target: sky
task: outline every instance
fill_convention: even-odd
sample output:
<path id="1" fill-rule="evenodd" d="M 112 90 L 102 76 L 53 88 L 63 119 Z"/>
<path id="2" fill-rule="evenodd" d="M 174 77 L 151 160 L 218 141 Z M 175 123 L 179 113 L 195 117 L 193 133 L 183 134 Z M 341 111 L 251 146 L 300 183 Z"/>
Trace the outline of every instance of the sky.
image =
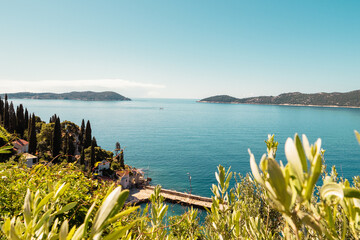
<path id="1" fill-rule="evenodd" d="M 81 0 L 44 1 L 40 0 L 16 0 L 8 1 L 0 0 L 0 93 L 7 93 L 23 91 L 38 92 L 100 91 L 111 90 L 131 98 L 185 98 L 198 99 L 220 94 L 242 97 L 265 95 L 276 95 L 286 92 L 343 92 L 360 89 L 360 1 L 308 0 L 295 1 L 281 0 L 233 0 L 222 1 L 204 0 L 138 0 L 134 1 L 110 0 L 105 1 Z"/>

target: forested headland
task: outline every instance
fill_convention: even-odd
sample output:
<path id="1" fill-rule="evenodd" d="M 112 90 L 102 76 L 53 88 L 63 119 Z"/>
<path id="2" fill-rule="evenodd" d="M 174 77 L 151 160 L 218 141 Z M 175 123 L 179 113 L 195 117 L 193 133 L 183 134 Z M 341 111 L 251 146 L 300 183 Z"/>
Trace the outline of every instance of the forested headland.
<path id="1" fill-rule="evenodd" d="M 277 96 L 264 96 L 244 98 L 237 98 L 226 95 L 219 95 L 206 98 L 199 100 L 199 102 L 220 103 L 227 103 L 250 104 L 255 104 L 288 105 L 318 106 L 348 107 L 360 107 L 360 90 L 356 90 L 349 92 L 341 93 L 337 92 L 329 93 L 323 93 L 325 92 L 310 94 L 306 94 L 298 92 L 286 93 L 281 94 Z"/>
<path id="2" fill-rule="evenodd" d="M 11 99 L 38 99 L 59 100 L 70 100 L 93 101 L 131 101 L 131 99 L 112 91 L 96 92 L 90 91 L 86 91 L 80 92 L 72 91 L 74 92 L 64 93 L 39 93 L 23 92 L 7 94 L 8 98 Z M 2 97 L 6 96 L 2 93 Z"/>

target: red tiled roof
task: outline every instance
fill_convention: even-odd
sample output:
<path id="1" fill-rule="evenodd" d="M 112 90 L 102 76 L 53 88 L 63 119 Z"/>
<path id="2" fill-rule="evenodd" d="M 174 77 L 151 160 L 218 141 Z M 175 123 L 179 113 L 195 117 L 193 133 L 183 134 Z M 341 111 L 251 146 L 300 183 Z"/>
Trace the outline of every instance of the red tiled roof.
<path id="1" fill-rule="evenodd" d="M 13 145 L 17 144 L 21 146 L 24 146 L 30 144 L 25 140 L 21 139 L 17 139 L 17 140 L 12 142 Z"/>
<path id="2" fill-rule="evenodd" d="M 124 170 L 122 171 L 117 171 L 116 174 L 121 177 L 124 177 L 125 175 L 129 175 L 129 171 L 128 170 Z"/>

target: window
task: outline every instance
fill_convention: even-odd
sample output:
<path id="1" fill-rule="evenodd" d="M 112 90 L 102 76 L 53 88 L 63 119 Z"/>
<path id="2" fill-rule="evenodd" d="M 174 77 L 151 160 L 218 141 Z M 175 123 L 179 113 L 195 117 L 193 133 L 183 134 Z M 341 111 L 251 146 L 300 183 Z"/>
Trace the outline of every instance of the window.
<path id="1" fill-rule="evenodd" d="M 35 158 L 33 158 L 33 163 L 36 163 L 37 161 L 37 159 Z"/>

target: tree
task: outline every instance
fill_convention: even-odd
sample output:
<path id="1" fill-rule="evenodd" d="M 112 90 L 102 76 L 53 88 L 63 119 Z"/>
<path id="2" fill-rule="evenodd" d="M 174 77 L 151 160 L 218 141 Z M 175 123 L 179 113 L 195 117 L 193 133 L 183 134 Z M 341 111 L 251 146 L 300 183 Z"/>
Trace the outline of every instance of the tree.
<path id="1" fill-rule="evenodd" d="M 115 152 L 116 157 L 118 155 L 120 150 L 121 150 L 121 147 L 119 142 L 116 142 L 115 147 L 115 151 L 114 149 Z"/>
<path id="2" fill-rule="evenodd" d="M 83 118 L 82 121 L 79 135 L 79 139 L 80 145 L 83 145 L 84 136 L 85 132 L 85 123 Z"/>
<path id="3" fill-rule="evenodd" d="M 54 128 L 52 143 L 52 156 L 55 157 L 58 155 L 59 155 L 61 149 L 62 143 L 61 134 L 61 130 L 60 119 L 58 118 L 56 118 Z"/>
<path id="4" fill-rule="evenodd" d="M 54 114 L 54 115 L 50 117 L 49 122 L 50 123 L 55 123 L 56 119 L 58 118 L 56 114 Z"/>
<path id="5" fill-rule="evenodd" d="M 14 133 L 16 130 L 16 116 L 14 108 L 13 102 L 11 102 L 9 108 L 9 132 Z"/>
<path id="6" fill-rule="evenodd" d="M 27 129 L 29 125 L 28 126 L 29 122 L 29 116 L 27 108 L 25 108 L 24 119 L 24 129 Z"/>
<path id="7" fill-rule="evenodd" d="M 120 167 L 123 169 L 125 169 L 124 158 L 123 150 L 121 150 L 120 155 Z"/>
<path id="8" fill-rule="evenodd" d="M 65 138 L 63 149 L 64 153 L 66 156 L 67 162 L 72 162 L 73 160 L 74 150 L 75 152 L 74 142 L 72 136 L 69 135 L 69 133 L 66 133 Z"/>
<path id="9" fill-rule="evenodd" d="M 28 135 L 29 143 L 29 153 L 34 154 L 36 153 L 37 141 L 36 135 L 36 131 L 35 120 L 36 122 L 35 114 L 33 114 L 30 120 L 29 137 Z"/>
<path id="10" fill-rule="evenodd" d="M 87 148 L 91 145 L 92 138 L 91 127 L 90 122 L 88 119 L 86 126 L 85 132 L 84 147 Z"/>
<path id="11" fill-rule="evenodd" d="M 24 131 L 27 126 L 25 124 L 24 113 L 24 109 L 22 104 L 21 104 L 17 107 L 16 116 L 16 130 L 18 134 L 22 137 L 24 133 Z"/>

